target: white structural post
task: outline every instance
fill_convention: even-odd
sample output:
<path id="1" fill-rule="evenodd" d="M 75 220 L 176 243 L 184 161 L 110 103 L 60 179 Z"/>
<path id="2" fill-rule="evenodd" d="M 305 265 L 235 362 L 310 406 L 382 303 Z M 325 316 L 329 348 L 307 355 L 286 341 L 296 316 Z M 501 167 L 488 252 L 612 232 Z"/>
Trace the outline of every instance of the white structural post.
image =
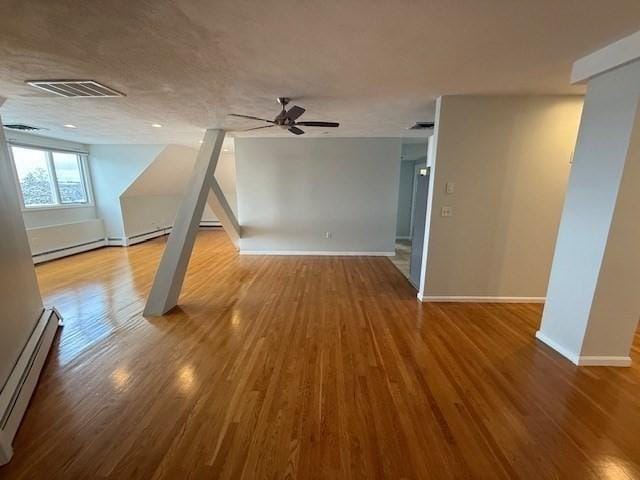
<path id="1" fill-rule="evenodd" d="M 211 190 L 207 198 L 207 203 L 217 218 L 221 223 L 224 229 L 237 249 L 239 248 L 239 241 L 241 234 L 241 229 L 233 212 L 227 201 L 225 196 L 220 187 L 216 179 L 212 177 L 211 184 Z"/>
<path id="2" fill-rule="evenodd" d="M 631 362 L 629 354 L 640 313 L 640 296 L 637 289 L 640 284 L 640 188 L 640 56 L 640 37 L 635 35 L 577 62 L 574 68 L 574 79 L 589 81 L 578 139 L 557 240 L 541 327 L 536 336 L 578 365 L 628 366 Z M 588 72 L 586 78 L 575 77 L 581 72 Z M 635 51 L 635 60 L 628 56 Z M 600 64 L 605 70 L 596 69 Z"/>
<path id="3" fill-rule="evenodd" d="M 204 206 L 212 186 L 212 182 L 225 134 L 224 130 L 207 130 L 194 167 L 193 173 L 188 183 L 184 198 L 178 211 L 175 221 L 159 266 L 143 314 L 147 316 L 158 316 L 164 314 L 177 305 L 178 300 L 203 212 Z"/>

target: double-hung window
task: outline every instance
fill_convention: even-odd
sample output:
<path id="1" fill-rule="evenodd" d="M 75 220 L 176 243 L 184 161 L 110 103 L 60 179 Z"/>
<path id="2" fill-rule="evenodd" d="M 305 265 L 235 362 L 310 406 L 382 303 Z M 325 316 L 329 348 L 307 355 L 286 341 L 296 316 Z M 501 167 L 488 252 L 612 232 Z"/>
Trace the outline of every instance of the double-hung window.
<path id="1" fill-rule="evenodd" d="M 38 208 L 87 205 L 91 203 L 89 183 L 87 174 L 86 155 L 81 153 L 54 150 L 37 147 L 10 145 L 11 152 L 20 189 L 24 208 Z"/>

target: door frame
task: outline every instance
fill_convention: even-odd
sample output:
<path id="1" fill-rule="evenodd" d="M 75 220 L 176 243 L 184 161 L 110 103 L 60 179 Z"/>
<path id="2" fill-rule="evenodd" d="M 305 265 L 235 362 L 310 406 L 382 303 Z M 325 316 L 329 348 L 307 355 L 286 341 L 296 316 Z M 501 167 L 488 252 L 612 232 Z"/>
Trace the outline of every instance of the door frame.
<path id="1" fill-rule="evenodd" d="M 414 170 L 412 190 L 412 197 L 410 217 L 410 227 L 409 236 L 412 241 L 413 239 L 413 226 L 414 220 L 415 208 L 417 185 L 417 181 L 419 173 L 421 168 L 427 168 L 427 175 L 429 175 L 427 164 L 426 160 L 425 162 L 417 163 L 414 166 Z"/>

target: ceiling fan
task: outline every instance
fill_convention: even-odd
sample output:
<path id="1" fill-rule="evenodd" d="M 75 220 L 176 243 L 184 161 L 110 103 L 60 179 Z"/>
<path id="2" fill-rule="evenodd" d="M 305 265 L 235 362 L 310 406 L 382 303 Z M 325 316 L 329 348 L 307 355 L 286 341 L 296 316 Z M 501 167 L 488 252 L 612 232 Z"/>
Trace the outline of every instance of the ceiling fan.
<path id="1" fill-rule="evenodd" d="M 287 110 L 285 108 L 290 101 L 288 97 L 278 97 L 277 100 L 282 108 L 281 112 L 276 116 L 274 120 L 269 120 L 253 116 L 231 113 L 230 116 L 241 118 L 256 120 L 269 123 L 268 125 L 247 129 L 242 131 L 249 131 L 274 127 L 279 127 L 286 130 L 296 135 L 301 135 L 305 133 L 299 126 L 314 127 L 323 127 L 334 128 L 339 126 L 339 123 L 335 122 L 311 121 L 303 121 L 299 122 L 295 121 L 307 110 L 296 105 L 293 106 Z"/>

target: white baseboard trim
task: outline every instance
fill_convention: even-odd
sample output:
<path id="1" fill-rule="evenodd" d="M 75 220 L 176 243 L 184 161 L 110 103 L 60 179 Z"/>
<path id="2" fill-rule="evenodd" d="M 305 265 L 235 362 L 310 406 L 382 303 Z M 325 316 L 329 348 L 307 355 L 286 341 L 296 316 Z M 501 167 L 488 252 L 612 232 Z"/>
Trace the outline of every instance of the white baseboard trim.
<path id="1" fill-rule="evenodd" d="M 578 364 L 580 366 L 598 366 L 621 367 L 630 367 L 632 362 L 630 356 L 580 356 Z"/>
<path id="2" fill-rule="evenodd" d="M 108 243 L 103 239 L 99 239 L 97 240 L 63 248 L 35 254 L 32 257 L 34 264 L 37 264 L 56 259 L 61 258 L 95 249 L 104 247 Z"/>
<path id="3" fill-rule="evenodd" d="M 30 337 L 4 386 L 0 392 L 0 465 L 7 464 L 13 455 L 12 443 L 17 430 L 26 410 L 59 325 L 63 322 L 61 317 L 55 309 L 45 309 L 38 321 Z"/>
<path id="4" fill-rule="evenodd" d="M 422 302 L 440 302 L 463 303 L 545 303 L 545 297 L 501 297 L 479 296 L 425 296 L 418 293 L 418 299 Z"/>
<path id="5" fill-rule="evenodd" d="M 411 240 L 412 237 L 410 236 L 396 236 L 396 240 Z"/>
<path id="6" fill-rule="evenodd" d="M 241 250 L 239 252 L 240 255 L 258 255 L 281 256 L 377 256 L 390 257 L 395 256 L 395 252 L 355 252 L 333 251 L 263 251 Z"/>
<path id="7" fill-rule="evenodd" d="M 597 366 L 620 367 L 628 367 L 632 364 L 630 356 L 583 356 L 571 351 L 552 340 L 539 330 L 538 330 L 535 335 L 537 339 L 538 339 L 562 355 L 576 365 L 581 366 Z"/>

